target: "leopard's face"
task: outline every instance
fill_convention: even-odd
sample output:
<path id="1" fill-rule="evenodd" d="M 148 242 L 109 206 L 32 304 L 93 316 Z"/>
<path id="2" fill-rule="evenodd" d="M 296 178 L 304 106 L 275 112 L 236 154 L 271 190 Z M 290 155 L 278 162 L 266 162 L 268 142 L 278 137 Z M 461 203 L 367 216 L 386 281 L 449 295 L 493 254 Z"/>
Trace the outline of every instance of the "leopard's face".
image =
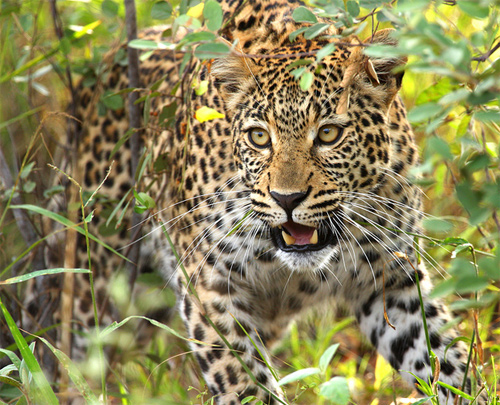
<path id="1" fill-rule="evenodd" d="M 390 162 L 390 139 L 388 133 L 387 114 L 390 103 L 384 86 L 377 87 L 361 76 L 346 89 L 341 86 L 347 65 L 348 52 L 339 50 L 324 62 L 320 73 L 316 73 L 313 84 L 305 91 L 300 88 L 299 83 L 290 73 L 294 68 L 289 66 L 298 59 L 267 59 L 255 66 L 251 76 L 229 105 L 233 112 L 232 125 L 234 157 L 245 185 L 251 190 L 250 196 L 253 211 L 268 228 L 278 257 L 289 267 L 295 270 L 314 270 L 322 267 L 336 254 L 339 244 L 348 239 L 343 224 L 350 220 L 349 211 L 358 196 L 368 196 L 383 184 Z"/>

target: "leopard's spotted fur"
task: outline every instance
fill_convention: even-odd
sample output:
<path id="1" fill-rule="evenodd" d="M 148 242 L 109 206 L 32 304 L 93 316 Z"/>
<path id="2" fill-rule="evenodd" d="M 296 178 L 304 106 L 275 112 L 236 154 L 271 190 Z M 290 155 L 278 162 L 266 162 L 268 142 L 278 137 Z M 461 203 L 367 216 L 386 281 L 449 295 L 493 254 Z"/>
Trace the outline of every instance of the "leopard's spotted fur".
<path id="1" fill-rule="evenodd" d="M 207 63 L 193 62 L 181 77 L 178 72 L 183 55 L 159 50 L 141 64 L 141 80 L 144 88 L 166 76 L 152 101 L 151 111 L 157 114 L 174 99 L 170 95 L 172 86 L 182 80 L 175 96 L 180 104 L 173 129 L 158 129 L 153 119 L 143 139 L 155 162 L 162 155 L 168 158 L 166 173 L 147 172 L 141 186 L 155 197 L 162 217 L 199 299 L 187 292 L 186 282 L 161 231 L 154 232 L 150 238 L 154 254 L 146 255 L 177 289 L 180 309 L 189 336 L 210 346 L 192 345 L 206 381 L 218 404 L 235 404 L 250 394 L 272 404 L 283 394 L 264 362 L 270 362 L 267 349 L 281 338 L 291 320 L 308 308 L 341 302 L 355 314 L 361 330 L 395 369 L 409 371 L 426 380 L 431 370 L 422 323 L 415 272 L 421 283 L 432 348 L 441 362 L 440 380 L 459 388 L 464 378 L 466 349 L 462 342 L 454 343 L 444 358 L 445 347 L 457 336 L 454 330 L 441 331 L 449 319 L 443 304 L 427 297 L 431 286 L 427 270 L 417 260 L 412 233 L 418 232 L 421 215 L 420 191 L 407 180 L 409 171 L 416 163 L 418 158 L 413 136 L 398 92 L 403 74 L 391 72 L 405 61 L 365 58 L 356 38 L 305 40 L 301 35 L 291 44 L 288 35 L 301 26 L 290 17 L 296 2 L 254 0 L 246 2 L 240 0 L 223 3 L 227 23 L 221 35 L 236 45 L 236 54 Z M 101 90 L 92 87 L 81 91 L 79 108 L 85 134 L 80 149 L 80 174 L 85 188 L 94 189 L 105 176 L 113 146 L 128 129 L 126 108 L 99 115 L 93 95 Z M 289 68 L 298 58 L 310 57 L 330 41 L 338 41 L 334 53 L 325 58 L 310 87 L 303 91 Z M 112 176 L 100 192 L 117 201 L 131 186 L 129 162 L 131 153 L 140 153 L 125 146 L 113 158 L 115 162 Z M 118 264 L 99 245 L 95 253 L 98 290 L 102 289 Z M 126 67 L 114 65 L 103 87 L 114 92 L 127 86 Z M 90 325 L 93 319 L 86 294 L 75 303 L 75 317 Z M 201 123 L 194 118 L 194 112 L 204 105 L 223 113 L 225 117 Z M 220 331 L 255 376 L 256 384 L 217 334 L 210 322 Z M 208 79 L 208 91 L 197 97 L 190 84 Z M 453 404 L 454 394 L 439 386 L 440 404 Z M 325 128 L 339 133 L 329 144 L 321 141 L 319 132 Z M 392 43 L 385 30 L 367 41 Z M 268 142 L 259 146 L 250 135 L 255 131 Z M 118 248 L 125 241 L 121 234 L 109 243 Z M 286 245 L 280 227 L 296 241 Z M 158 38 L 162 30 L 153 30 L 145 35 Z M 86 285 L 85 277 L 77 275 L 78 285 Z M 312 241 L 314 229 L 318 230 L 318 243 Z M 412 375 L 405 372 L 402 377 L 414 383 Z M 384 319 L 384 306 L 393 328 Z M 316 63 L 307 68 L 314 72 Z"/>

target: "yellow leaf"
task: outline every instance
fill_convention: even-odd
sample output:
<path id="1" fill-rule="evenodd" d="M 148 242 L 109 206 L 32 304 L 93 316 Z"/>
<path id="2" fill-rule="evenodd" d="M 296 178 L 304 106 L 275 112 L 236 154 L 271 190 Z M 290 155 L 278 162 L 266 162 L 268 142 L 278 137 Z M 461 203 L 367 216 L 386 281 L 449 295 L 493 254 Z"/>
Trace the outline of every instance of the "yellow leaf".
<path id="1" fill-rule="evenodd" d="M 214 109 L 210 108 L 206 106 L 201 106 L 195 113 L 195 117 L 198 121 L 202 123 L 206 121 L 208 121 L 219 118 L 224 118 L 225 116 L 224 114 L 220 113 Z"/>
<path id="2" fill-rule="evenodd" d="M 193 7 L 189 8 L 188 12 L 187 10 L 187 15 L 194 18 L 199 18 L 203 15 L 204 3 L 199 3 L 199 4 Z"/>
<path id="3" fill-rule="evenodd" d="M 192 86 L 195 90 L 196 95 L 199 96 L 205 94 L 208 89 L 208 80 L 204 80 L 199 83 L 195 81 L 192 84 Z"/>

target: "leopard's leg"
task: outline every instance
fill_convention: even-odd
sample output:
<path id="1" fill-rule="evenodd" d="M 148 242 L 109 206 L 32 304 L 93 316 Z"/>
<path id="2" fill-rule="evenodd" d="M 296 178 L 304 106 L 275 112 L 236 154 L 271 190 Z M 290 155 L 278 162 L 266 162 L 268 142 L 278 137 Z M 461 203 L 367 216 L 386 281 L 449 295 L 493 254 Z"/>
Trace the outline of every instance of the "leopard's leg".
<path id="1" fill-rule="evenodd" d="M 407 263 L 400 262 L 388 267 L 389 277 L 385 276 L 385 286 L 373 290 L 362 299 L 359 299 L 356 309 L 356 315 L 362 331 L 377 349 L 402 376 L 406 380 L 412 384 L 417 382 L 410 372 L 426 381 L 433 380 L 415 272 Z M 440 301 L 429 298 L 431 286 L 425 267 L 419 266 L 417 270 L 419 278 L 431 348 L 438 358 L 440 365 L 439 380 L 454 387 L 462 389 L 468 354 L 466 345 L 461 341 L 450 344 L 458 335 L 453 328 L 447 328 L 450 317 L 446 308 Z M 440 405 L 450 405 L 455 403 L 455 395 L 440 385 L 437 390 Z M 486 404 L 486 396 L 484 391 L 478 400 L 477 404 Z M 464 391 L 470 392 L 470 380 L 467 376 Z M 391 268 L 400 270 L 398 274 L 391 272 Z M 384 307 L 388 319 L 384 319 Z M 462 404 L 468 404 L 467 400 L 462 400 Z"/>
<path id="2" fill-rule="evenodd" d="M 262 342 L 273 337 L 271 332 L 256 324 L 249 313 L 236 308 L 234 301 L 241 308 L 252 308 L 251 303 L 238 298 L 237 300 L 229 296 L 226 288 L 222 287 L 217 291 L 203 291 L 203 301 L 200 305 L 197 299 L 188 293 L 184 293 L 180 300 L 180 312 L 185 322 L 189 337 L 196 340 L 191 345 L 204 377 L 205 381 L 215 398 L 217 404 L 230 405 L 238 405 L 243 398 L 250 396 L 255 396 L 268 404 L 281 403 L 277 398 L 282 398 L 282 393 L 276 382 L 269 368 L 271 359 Z M 241 363 L 225 343 L 211 323 L 216 327 L 245 365 Z M 286 328 L 276 328 L 282 330 Z"/>

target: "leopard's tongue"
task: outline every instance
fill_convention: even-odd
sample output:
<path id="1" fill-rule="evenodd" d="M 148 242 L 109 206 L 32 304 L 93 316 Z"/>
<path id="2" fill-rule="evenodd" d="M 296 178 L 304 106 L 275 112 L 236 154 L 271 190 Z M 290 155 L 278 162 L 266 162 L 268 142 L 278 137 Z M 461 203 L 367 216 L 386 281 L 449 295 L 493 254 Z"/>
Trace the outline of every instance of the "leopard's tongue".
<path id="1" fill-rule="evenodd" d="M 292 221 L 289 221 L 282 225 L 282 236 L 284 240 L 287 245 L 297 245 L 318 244 L 318 234 L 316 228 L 310 227 L 296 223 Z"/>

